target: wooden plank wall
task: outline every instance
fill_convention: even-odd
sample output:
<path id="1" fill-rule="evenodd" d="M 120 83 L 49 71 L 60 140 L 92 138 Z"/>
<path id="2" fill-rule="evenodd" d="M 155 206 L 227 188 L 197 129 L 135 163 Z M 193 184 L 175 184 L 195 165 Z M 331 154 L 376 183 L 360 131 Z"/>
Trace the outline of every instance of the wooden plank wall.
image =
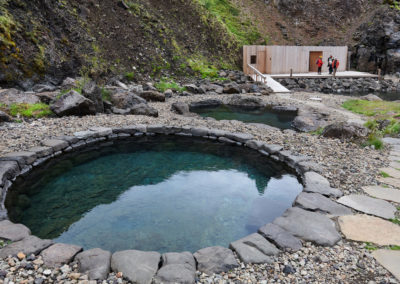
<path id="1" fill-rule="evenodd" d="M 348 55 L 348 50 L 347 46 L 245 46 L 243 49 L 243 71 L 248 75 L 247 64 L 250 60 L 250 55 L 257 55 L 257 51 L 266 49 L 266 72 L 269 74 L 289 74 L 291 69 L 293 69 L 293 73 L 309 73 L 309 55 L 310 51 L 323 51 L 323 61 L 324 63 L 322 71 L 324 72 L 328 72 L 327 61 L 329 56 L 331 55 L 338 58 L 340 63 L 338 71 L 344 71 L 346 70 Z"/>
<path id="2" fill-rule="evenodd" d="M 249 63 L 250 65 L 250 57 L 253 55 L 257 56 L 258 51 L 259 52 L 266 51 L 267 47 L 268 46 L 262 46 L 258 45 L 260 46 L 243 46 L 243 71 L 245 74 L 249 74 L 249 69 L 247 65 Z M 257 64 L 251 64 L 256 68 L 257 68 Z M 264 65 L 265 67 L 265 63 L 261 65 Z"/>

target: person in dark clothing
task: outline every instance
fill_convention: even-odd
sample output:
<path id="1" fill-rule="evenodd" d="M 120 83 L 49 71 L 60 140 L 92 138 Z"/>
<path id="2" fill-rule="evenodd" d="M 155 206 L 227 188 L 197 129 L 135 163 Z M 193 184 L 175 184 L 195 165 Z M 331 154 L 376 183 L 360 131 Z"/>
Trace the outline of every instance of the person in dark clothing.
<path id="1" fill-rule="evenodd" d="M 329 58 L 328 57 L 328 62 L 329 74 L 332 74 L 333 72 L 333 65 L 332 67 L 333 61 L 333 57 L 331 54 Z"/>
<path id="2" fill-rule="evenodd" d="M 321 57 L 317 60 L 316 64 L 318 67 L 318 74 L 321 75 L 322 66 L 323 66 L 322 56 L 319 56 Z"/>

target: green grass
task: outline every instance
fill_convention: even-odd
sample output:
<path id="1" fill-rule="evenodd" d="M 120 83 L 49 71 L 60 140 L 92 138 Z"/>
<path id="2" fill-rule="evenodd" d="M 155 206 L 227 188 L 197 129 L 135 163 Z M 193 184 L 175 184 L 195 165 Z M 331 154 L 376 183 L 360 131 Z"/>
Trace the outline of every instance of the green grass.
<path id="1" fill-rule="evenodd" d="M 9 113 L 13 116 L 17 116 L 19 115 L 23 117 L 30 118 L 39 118 L 51 115 L 52 113 L 48 104 L 38 103 L 36 104 L 13 104 L 9 106 Z"/>
<path id="2" fill-rule="evenodd" d="M 129 81 L 133 81 L 135 77 L 135 76 L 134 72 L 126 72 L 125 74 L 125 78 Z"/>
<path id="3" fill-rule="evenodd" d="M 381 171 L 380 174 L 382 177 L 387 178 L 391 176 L 387 173 L 383 171 Z"/>
<path id="4" fill-rule="evenodd" d="M 390 219 L 391 222 L 395 224 L 400 225 L 400 220 L 397 218 L 393 218 L 395 219 Z"/>
<path id="5" fill-rule="evenodd" d="M 321 135 L 322 135 L 322 134 L 324 130 L 324 129 L 323 127 L 319 127 L 317 130 L 309 132 L 311 135 L 319 135 L 317 136 Z"/>
<path id="6" fill-rule="evenodd" d="M 111 101 L 111 91 L 108 90 L 103 87 L 102 86 L 101 91 L 102 99 L 107 101 Z"/>
<path id="7" fill-rule="evenodd" d="M 184 87 L 182 87 L 172 79 L 162 78 L 160 82 L 156 83 L 155 86 L 159 92 L 164 92 L 169 89 L 181 92 L 185 91 L 187 89 Z"/>
<path id="8" fill-rule="evenodd" d="M 353 112 L 364 115 L 368 116 L 372 116 L 381 118 L 388 118 L 400 116 L 400 103 L 395 102 L 383 101 L 377 101 L 355 100 L 348 100 L 342 104 L 342 107 Z"/>
<path id="9" fill-rule="evenodd" d="M 378 249 L 378 247 L 373 244 L 369 242 L 365 242 L 365 249 L 370 250 L 368 251 L 373 251 Z"/>
<path id="10" fill-rule="evenodd" d="M 400 250 L 400 246 L 396 245 L 393 245 L 388 248 L 391 250 Z"/>
<path id="11" fill-rule="evenodd" d="M 200 74 L 203 79 L 206 78 L 218 78 L 218 70 L 214 65 L 210 64 L 205 60 L 197 58 L 198 59 L 188 59 L 188 64 L 191 69 L 197 73 Z"/>
<path id="12" fill-rule="evenodd" d="M 361 144 L 365 147 L 368 146 L 374 146 L 375 149 L 380 150 L 384 148 L 384 142 L 382 141 L 382 137 L 379 132 L 378 134 L 374 132 L 369 135 L 367 140 Z"/>
<path id="13" fill-rule="evenodd" d="M 229 0 L 198 0 L 200 4 L 222 24 L 230 34 L 234 36 L 241 45 L 252 44 L 262 39 L 262 37 L 257 28 L 256 25 L 252 24 L 250 20 L 242 16 L 239 9 Z"/>

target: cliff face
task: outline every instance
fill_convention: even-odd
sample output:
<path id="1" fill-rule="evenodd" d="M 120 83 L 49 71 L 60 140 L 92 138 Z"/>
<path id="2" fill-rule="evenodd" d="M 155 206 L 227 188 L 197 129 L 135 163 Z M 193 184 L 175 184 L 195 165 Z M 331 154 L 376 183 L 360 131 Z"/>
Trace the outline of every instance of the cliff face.
<path id="1" fill-rule="evenodd" d="M 25 89 L 37 82 L 50 82 L 56 84 L 67 76 L 88 75 L 95 78 L 103 78 L 118 74 L 126 74 L 139 80 L 148 76 L 156 77 L 191 74 L 221 68 L 239 67 L 241 60 L 240 46 L 246 44 L 349 45 L 353 53 L 352 67 L 365 71 L 375 71 L 378 64 L 385 72 L 400 72 L 399 11 L 378 0 L 333 0 L 329 1 L 307 0 L 148 0 L 0 0 L 0 85 L 19 85 Z"/>
<path id="2" fill-rule="evenodd" d="M 26 89 L 36 81 L 46 81 L 57 83 L 67 76 L 75 76 L 83 73 L 98 78 L 118 74 L 127 74 L 139 80 L 143 76 L 159 76 L 172 74 L 185 74 L 197 68 L 206 68 L 209 61 L 217 65 L 232 66 L 236 64 L 238 46 L 236 41 L 198 2 L 174 0 L 149 0 L 127 1 L 105 0 L 0 0 L 0 30 L 7 33 L 7 38 L 0 38 L 0 84 L 7 85 L 22 84 Z M 2 19 L 6 19 L 8 23 L 4 24 Z"/>

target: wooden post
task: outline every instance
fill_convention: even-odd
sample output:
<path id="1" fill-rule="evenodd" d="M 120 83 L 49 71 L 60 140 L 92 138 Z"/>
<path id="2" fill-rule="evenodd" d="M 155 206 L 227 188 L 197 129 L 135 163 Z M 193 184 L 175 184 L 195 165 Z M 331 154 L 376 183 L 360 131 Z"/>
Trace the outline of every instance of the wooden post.
<path id="1" fill-rule="evenodd" d="M 337 69 L 335 68 L 334 67 L 333 74 L 334 79 L 336 77 L 336 73 Z"/>
<path id="2" fill-rule="evenodd" d="M 291 67 L 290 72 L 290 78 L 292 78 L 293 74 L 293 69 Z"/>
<path id="3" fill-rule="evenodd" d="M 382 79 L 381 70 L 382 69 L 378 68 L 378 80 L 381 81 Z"/>

